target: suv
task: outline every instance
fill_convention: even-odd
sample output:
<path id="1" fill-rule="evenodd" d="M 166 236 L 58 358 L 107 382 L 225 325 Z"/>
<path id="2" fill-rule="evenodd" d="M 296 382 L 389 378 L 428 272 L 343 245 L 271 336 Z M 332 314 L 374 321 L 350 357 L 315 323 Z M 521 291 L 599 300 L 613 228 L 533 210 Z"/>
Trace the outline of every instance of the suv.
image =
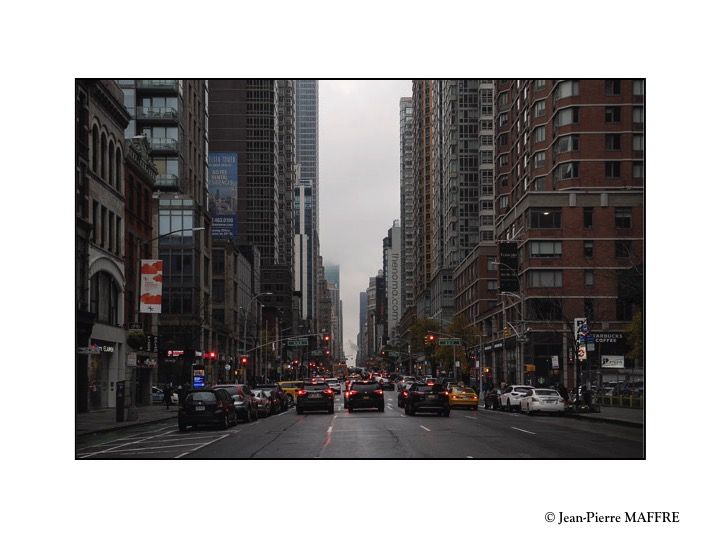
<path id="1" fill-rule="evenodd" d="M 530 391 L 534 389 L 534 387 L 526 385 L 510 385 L 505 388 L 499 396 L 500 408 L 509 412 L 510 412 L 515 408 L 520 409 L 520 398 Z"/>
<path id="2" fill-rule="evenodd" d="M 334 414 L 334 406 L 335 392 L 324 382 L 305 382 L 302 388 L 296 393 L 296 410 L 297 414 L 301 414 L 307 410 L 326 410 L 329 414 Z"/>
<path id="3" fill-rule="evenodd" d="M 347 404 L 348 412 L 351 413 L 356 409 L 377 408 L 379 412 L 384 412 L 384 398 L 383 391 L 379 383 L 370 381 L 357 381 L 351 387 L 347 395 Z"/>
<path id="4" fill-rule="evenodd" d="M 206 388 L 190 391 L 178 411 L 178 427 L 181 432 L 186 430 L 189 425 L 194 427 L 204 424 L 211 424 L 226 428 L 232 425 L 237 425 L 237 414 L 233 403 L 233 399 L 226 389 L 218 388 Z"/>
<path id="5" fill-rule="evenodd" d="M 414 416 L 416 412 L 437 412 L 437 414 L 447 417 L 450 415 L 450 408 L 448 394 L 440 385 L 432 384 L 413 383 L 409 389 L 408 394 L 405 399 L 405 415 Z"/>

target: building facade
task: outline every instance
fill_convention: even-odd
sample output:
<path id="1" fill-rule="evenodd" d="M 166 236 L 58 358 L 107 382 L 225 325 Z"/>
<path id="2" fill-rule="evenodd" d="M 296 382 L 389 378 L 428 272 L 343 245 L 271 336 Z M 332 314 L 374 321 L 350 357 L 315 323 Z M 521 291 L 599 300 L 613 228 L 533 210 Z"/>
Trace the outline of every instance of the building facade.
<path id="1" fill-rule="evenodd" d="M 414 307 L 415 303 L 415 247 L 414 243 L 415 227 L 413 208 L 415 193 L 415 189 L 413 165 L 413 101 L 411 97 L 402 97 L 400 101 L 400 201 L 401 251 L 402 281 L 402 293 L 400 309 L 402 316 L 407 309 Z"/>

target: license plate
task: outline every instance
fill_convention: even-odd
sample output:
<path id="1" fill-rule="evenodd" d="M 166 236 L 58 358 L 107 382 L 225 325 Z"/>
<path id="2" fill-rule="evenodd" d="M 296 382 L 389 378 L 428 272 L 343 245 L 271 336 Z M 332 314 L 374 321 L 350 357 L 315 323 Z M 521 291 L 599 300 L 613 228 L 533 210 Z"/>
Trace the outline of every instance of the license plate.
<path id="1" fill-rule="evenodd" d="M 311 394 L 309 397 L 312 399 L 320 399 L 321 397 L 321 395 L 319 394 Z"/>
<path id="2" fill-rule="evenodd" d="M 436 398 L 436 396 L 432 395 L 427 396 L 427 399 L 430 400 L 435 400 Z"/>
<path id="3" fill-rule="evenodd" d="M 203 411 L 205 410 L 205 406 L 203 405 L 197 405 L 199 406 L 195 406 L 195 410 L 198 411 Z"/>
<path id="4" fill-rule="evenodd" d="M 369 400 L 371 398 L 368 396 L 363 396 L 364 401 L 365 400 Z"/>

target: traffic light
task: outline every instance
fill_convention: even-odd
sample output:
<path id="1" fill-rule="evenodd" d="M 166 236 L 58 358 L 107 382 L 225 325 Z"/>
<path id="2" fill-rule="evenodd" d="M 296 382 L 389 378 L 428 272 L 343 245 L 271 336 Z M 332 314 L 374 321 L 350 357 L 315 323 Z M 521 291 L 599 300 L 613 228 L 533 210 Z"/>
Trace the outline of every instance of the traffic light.
<path id="1" fill-rule="evenodd" d="M 245 355 L 244 354 L 241 358 L 241 364 L 244 366 L 246 366 L 248 362 L 248 357 Z"/>
<path id="2" fill-rule="evenodd" d="M 505 326 L 503 330 L 503 336 L 505 337 L 509 337 L 511 336 L 510 329 L 508 326 Z"/>
<path id="3" fill-rule="evenodd" d="M 435 344 L 436 336 L 433 334 L 429 334 L 425 336 L 425 345 L 433 345 Z"/>
<path id="4" fill-rule="evenodd" d="M 324 352 L 325 356 L 329 356 L 330 355 L 330 351 L 326 349 Z"/>
<path id="5" fill-rule="evenodd" d="M 214 361 L 216 358 L 216 353 L 212 351 L 209 353 L 209 357 L 211 361 Z"/>
<path id="6" fill-rule="evenodd" d="M 330 336 L 326 334 L 327 335 L 324 335 L 323 339 L 326 344 L 329 343 L 330 339 Z"/>

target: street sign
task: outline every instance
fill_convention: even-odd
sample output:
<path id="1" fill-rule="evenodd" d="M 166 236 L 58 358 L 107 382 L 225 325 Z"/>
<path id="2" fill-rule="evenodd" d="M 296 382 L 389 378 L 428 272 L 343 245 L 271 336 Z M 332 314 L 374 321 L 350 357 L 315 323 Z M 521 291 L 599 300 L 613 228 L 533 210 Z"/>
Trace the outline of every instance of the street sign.
<path id="1" fill-rule="evenodd" d="M 439 346 L 450 346 L 461 345 L 463 341 L 459 338 L 440 338 L 438 341 Z"/>
<path id="2" fill-rule="evenodd" d="M 288 340 L 287 345 L 290 347 L 298 347 L 307 346 L 308 344 L 308 339 L 306 338 L 299 338 L 292 340 Z"/>
<path id="3" fill-rule="evenodd" d="M 231 369 L 231 368 L 230 364 L 225 364 L 225 370 L 229 372 Z"/>
<path id="4" fill-rule="evenodd" d="M 400 353 L 396 351 L 388 351 L 388 356 L 390 357 L 394 357 L 396 358 L 400 356 Z"/>
<path id="5" fill-rule="evenodd" d="M 595 343 L 593 342 L 588 342 L 586 346 L 588 352 L 592 352 L 595 351 Z"/>
<path id="6" fill-rule="evenodd" d="M 552 357 L 551 355 L 552 369 L 559 369 L 559 358 L 557 355 L 553 355 Z"/>
<path id="7" fill-rule="evenodd" d="M 586 330 L 582 333 L 587 333 L 587 319 L 585 318 L 575 318 L 574 321 L 574 329 L 575 339 L 578 340 L 580 334 L 583 327 L 584 325 L 585 329 Z"/>
<path id="8" fill-rule="evenodd" d="M 577 355 L 579 360 L 585 360 L 587 356 L 586 351 L 586 349 L 584 345 L 578 346 L 578 350 Z"/>

